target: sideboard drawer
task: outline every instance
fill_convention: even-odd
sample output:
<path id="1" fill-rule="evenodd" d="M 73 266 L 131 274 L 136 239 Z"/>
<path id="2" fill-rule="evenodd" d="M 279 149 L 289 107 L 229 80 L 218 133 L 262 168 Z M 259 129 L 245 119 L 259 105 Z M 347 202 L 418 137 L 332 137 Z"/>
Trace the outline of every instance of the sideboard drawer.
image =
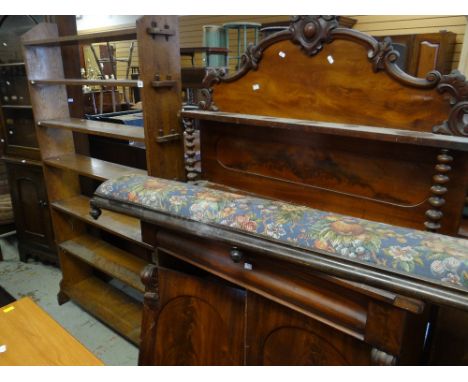
<path id="1" fill-rule="evenodd" d="M 293 265 L 223 244 L 211 241 L 201 241 L 200 239 L 164 230 L 158 230 L 156 238 L 158 247 L 174 256 L 238 285 L 321 321 L 359 338 L 363 338 L 366 326 L 369 298 L 353 291 L 348 290 L 327 280 L 322 279 Z"/>

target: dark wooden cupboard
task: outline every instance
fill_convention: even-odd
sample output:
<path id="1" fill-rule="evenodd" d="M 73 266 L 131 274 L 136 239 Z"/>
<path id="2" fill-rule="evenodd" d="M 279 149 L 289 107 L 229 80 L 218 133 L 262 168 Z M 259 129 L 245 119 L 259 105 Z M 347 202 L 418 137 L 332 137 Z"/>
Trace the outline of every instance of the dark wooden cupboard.
<path id="1" fill-rule="evenodd" d="M 22 58 L 20 36 L 43 19 L 43 16 L 9 15 L 11 16 L 0 16 L 0 39 L 2 43 L 0 51 L 0 121 L 2 140 L 4 147 L 4 154 L 8 156 L 14 156 L 21 159 L 32 159 L 41 160 L 35 131 L 34 120 L 29 94 L 25 66 Z"/>
<path id="2" fill-rule="evenodd" d="M 422 358 L 427 310 L 422 302 L 360 284 L 348 282 L 316 272 L 306 270 L 285 260 L 274 259 L 255 252 L 241 251 L 211 239 L 202 240 L 177 231 L 169 231 L 161 227 L 145 223 L 144 240 L 153 244 L 157 248 L 155 261 L 159 266 L 151 266 L 143 277 L 146 287 L 139 364 L 144 365 L 366 365 L 418 364 Z"/>
<path id="3" fill-rule="evenodd" d="M 37 257 L 42 260 L 54 263 L 58 263 L 55 243 L 51 225 L 51 220 L 40 155 L 36 133 L 33 113 L 29 93 L 26 72 L 21 51 L 20 36 L 39 22 L 43 20 L 44 16 L 0 16 L 0 37 L 2 44 L 0 51 L 0 127 L 4 159 L 6 163 L 15 222 L 18 239 L 18 247 L 21 261 L 25 261 L 31 256 Z"/>
<path id="4" fill-rule="evenodd" d="M 1 137 L 4 149 L 3 151 L 5 156 L 12 156 L 23 159 L 29 159 L 40 160 L 40 155 L 35 130 L 33 113 L 28 91 L 26 77 L 25 68 L 23 63 L 15 63 L 11 64 L 0 64 L 0 115 Z"/>
<path id="5" fill-rule="evenodd" d="M 47 196 L 41 164 L 28 161 L 24 163 L 7 160 L 6 162 L 14 212 L 18 238 L 18 246 L 21 260 L 25 261 L 32 256 L 37 257 L 57 264 L 58 260 L 56 253 Z"/>

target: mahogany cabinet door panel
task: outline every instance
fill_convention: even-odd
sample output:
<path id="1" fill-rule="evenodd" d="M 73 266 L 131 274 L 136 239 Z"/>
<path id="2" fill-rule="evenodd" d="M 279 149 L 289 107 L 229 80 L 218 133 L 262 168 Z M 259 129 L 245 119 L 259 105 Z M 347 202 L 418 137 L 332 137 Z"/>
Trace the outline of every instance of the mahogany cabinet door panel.
<path id="1" fill-rule="evenodd" d="M 254 293 L 248 292 L 247 296 L 246 349 L 246 365 L 282 366 L 357 365 L 371 365 L 371 347 L 365 343 L 335 330 L 312 319 L 264 298 Z"/>
<path id="2" fill-rule="evenodd" d="M 228 286 L 222 283 L 215 282 L 170 270 L 162 268 L 159 272 L 160 308 L 156 323 L 154 352 L 151 364 L 172 366 L 183 365 L 242 365 L 244 361 L 244 315 L 245 291 Z"/>
<path id="3" fill-rule="evenodd" d="M 30 241 L 45 247 L 54 248 L 54 238 L 51 223 L 51 219 L 48 204 L 48 200 L 41 167 L 32 165 L 20 165 L 11 163 L 7 163 L 8 173 L 16 226 L 20 240 Z"/>
<path id="4" fill-rule="evenodd" d="M 468 332 L 467 328 L 468 318 L 468 312 L 449 307 L 439 307 L 433 331 L 433 338 L 431 344 L 430 365 L 445 366 L 468 366 Z"/>

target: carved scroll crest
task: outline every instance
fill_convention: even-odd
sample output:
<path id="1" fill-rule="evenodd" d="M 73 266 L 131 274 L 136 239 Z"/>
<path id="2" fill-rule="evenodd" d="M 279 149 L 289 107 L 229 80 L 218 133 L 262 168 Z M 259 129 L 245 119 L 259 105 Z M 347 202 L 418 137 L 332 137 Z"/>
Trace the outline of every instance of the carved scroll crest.
<path id="1" fill-rule="evenodd" d="M 369 55 L 369 59 L 372 61 L 374 73 L 380 70 L 384 70 L 386 66 L 385 63 L 389 63 L 396 62 L 399 57 L 399 53 L 393 49 L 391 37 L 385 37 L 383 41 L 379 41 L 377 45 L 377 49 L 373 53 L 372 55 Z"/>
<path id="2" fill-rule="evenodd" d="M 225 72 L 221 72 L 213 69 L 209 70 L 203 81 L 203 86 L 210 90 L 202 94 L 203 98 L 198 106 L 203 110 L 210 110 L 214 111 L 218 109 L 212 103 L 211 91 L 211 86 L 222 82 L 226 83 L 235 81 L 243 76 L 250 70 L 257 70 L 260 61 L 266 48 L 277 42 L 288 39 L 301 46 L 301 49 L 310 56 L 317 54 L 323 47 L 324 43 L 329 43 L 332 39 L 331 34 L 332 30 L 338 27 L 338 19 L 334 16 L 294 16 L 289 29 L 276 33 L 265 39 L 255 46 L 251 44 L 248 46 L 246 51 L 241 57 L 240 66 L 238 71 L 232 75 L 227 76 Z"/>
<path id="3" fill-rule="evenodd" d="M 214 103 L 212 99 L 212 95 L 213 89 L 211 88 L 204 88 L 200 90 L 199 95 L 200 100 L 198 104 L 199 108 L 203 110 L 216 111 L 218 111 L 218 109 Z M 220 81 L 215 79 L 219 78 L 216 75 L 214 80 L 217 84 Z M 210 75 L 208 72 L 208 76 Z"/>
<path id="4" fill-rule="evenodd" d="M 300 45 L 302 50 L 309 56 L 313 56 L 322 50 L 324 44 L 330 42 L 332 39 L 331 31 L 339 26 L 337 16 L 294 16 L 289 29 L 291 33 L 291 40 L 295 43 Z"/>
<path id="5" fill-rule="evenodd" d="M 447 94 L 452 108 L 448 117 L 448 120 L 443 122 L 441 125 L 434 126 L 433 131 L 435 133 L 468 137 L 468 84 L 464 75 L 457 70 L 453 70 L 449 75 L 443 75 L 436 89 L 442 94 Z"/>
<path id="6" fill-rule="evenodd" d="M 242 56 L 239 70 L 231 76 L 223 72 L 212 70 L 208 72 L 203 82 L 205 88 L 202 92 L 202 99 L 199 104 L 202 110 L 218 111 L 213 102 L 212 91 L 211 87 L 215 84 L 232 82 L 242 77 L 251 70 L 257 70 L 265 49 L 277 42 L 285 40 L 289 40 L 298 45 L 303 52 L 309 56 L 313 56 L 317 54 L 323 49 L 324 45 L 338 39 L 343 39 L 353 41 L 368 48 L 368 58 L 371 63 L 374 72 L 384 71 L 395 80 L 406 86 L 422 89 L 436 89 L 442 94 L 446 94 L 452 108 L 446 121 L 432 128 L 433 133 L 468 137 L 468 84 L 464 76 L 456 70 L 447 75 L 442 75 L 437 71 L 430 71 L 425 78 L 414 77 L 401 69 L 397 64 L 399 53 L 394 49 L 391 38 L 387 37 L 380 41 L 365 33 L 352 29 L 339 27 L 338 16 L 294 16 L 288 29 L 274 34 L 263 40 L 256 46 L 250 45 Z"/>
<path id="7" fill-rule="evenodd" d="M 265 49 L 274 43 L 279 41 L 289 39 L 291 35 L 290 30 L 286 30 L 277 33 L 262 41 L 257 45 L 249 44 L 245 53 L 243 53 L 241 57 L 239 70 L 232 75 L 227 76 L 225 70 L 215 69 L 210 69 L 207 73 L 203 81 L 203 85 L 205 88 L 209 88 L 213 85 L 223 82 L 232 82 L 244 76 L 248 71 L 257 69 Z M 205 105 L 199 105 L 202 109 L 206 110 L 210 107 L 205 102 Z"/>

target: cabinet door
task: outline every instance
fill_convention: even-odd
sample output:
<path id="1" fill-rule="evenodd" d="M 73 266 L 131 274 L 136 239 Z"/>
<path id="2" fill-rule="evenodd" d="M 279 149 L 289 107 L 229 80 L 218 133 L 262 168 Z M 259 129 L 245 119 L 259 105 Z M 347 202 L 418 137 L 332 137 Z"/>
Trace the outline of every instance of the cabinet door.
<path id="1" fill-rule="evenodd" d="M 244 315 L 245 291 L 225 285 L 222 281 L 218 282 L 196 277 L 165 269 L 159 269 L 160 306 L 155 331 L 154 351 L 151 357 L 144 357 L 149 364 L 170 366 L 181 365 L 242 365 L 244 360 L 243 354 L 244 336 Z"/>
<path id="2" fill-rule="evenodd" d="M 281 365 L 288 366 L 329 365 L 369 365 L 371 350 L 370 346 L 352 337 L 320 323 L 308 317 L 248 291 L 247 300 L 247 316 L 246 361 L 248 365 L 261 365 L 268 366 Z"/>
<path id="3" fill-rule="evenodd" d="M 8 147 L 13 146 L 27 149 L 28 148 L 37 148 L 38 146 L 34 124 L 32 109 L 11 109 L 7 108 L 3 110 L 5 127 L 5 138 Z"/>
<path id="4" fill-rule="evenodd" d="M 433 338 L 431 342 L 430 357 L 429 364 L 439 366 L 468 366 L 468 333 L 467 329 L 468 317 L 468 312 L 449 307 L 439 307 L 437 311 L 437 317 L 434 325 L 432 329 L 433 333 Z"/>
<path id="5" fill-rule="evenodd" d="M 32 242 L 47 247 L 53 248 L 54 245 L 50 214 L 48 206 L 48 201 L 41 167 L 36 166 L 20 165 L 9 163 L 7 164 L 9 181 L 15 218 L 15 222 L 20 239 Z"/>

